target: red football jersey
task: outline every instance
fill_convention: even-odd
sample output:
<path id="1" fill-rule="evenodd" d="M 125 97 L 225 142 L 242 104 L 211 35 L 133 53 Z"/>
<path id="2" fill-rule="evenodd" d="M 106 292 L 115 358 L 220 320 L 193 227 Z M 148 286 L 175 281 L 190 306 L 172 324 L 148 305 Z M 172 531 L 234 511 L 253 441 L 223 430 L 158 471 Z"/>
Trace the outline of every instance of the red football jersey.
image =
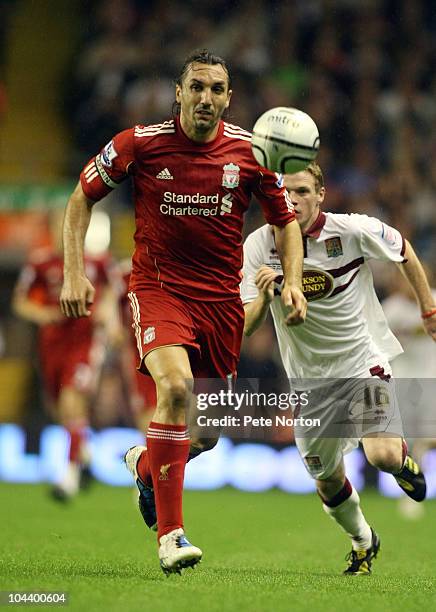
<path id="1" fill-rule="evenodd" d="M 20 274 L 17 285 L 17 291 L 21 292 L 42 305 L 49 306 L 59 306 L 59 301 L 63 280 L 63 256 L 50 249 L 40 249 L 31 255 L 29 262 L 25 265 Z M 69 337 L 85 337 L 93 333 L 94 322 L 92 316 L 75 319 L 63 317 L 59 323 L 51 323 L 40 328 L 40 338 L 43 343 L 49 343 L 64 338 L 66 345 Z M 101 294 L 103 287 L 109 283 L 110 258 L 108 256 L 96 257 L 85 256 L 85 267 L 86 273 L 96 290 L 94 305 L 90 308 L 95 308 Z"/>
<path id="2" fill-rule="evenodd" d="M 160 124 L 130 128 L 116 135 L 95 158 L 87 164 L 81 174 L 81 182 L 84 193 L 91 200 L 98 201 L 129 175 L 133 178 L 136 222 L 135 248 L 130 286 L 131 291 L 160 286 L 174 293 L 194 299 L 210 300 L 231 299 L 238 295 L 242 263 L 242 234 L 243 218 L 253 193 L 261 205 L 267 222 L 282 227 L 294 219 L 292 204 L 279 176 L 260 167 L 251 153 L 251 133 L 221 120 L 217 136 L 212 142 L 198 143 L 186 137 L 177 118 Z"/>

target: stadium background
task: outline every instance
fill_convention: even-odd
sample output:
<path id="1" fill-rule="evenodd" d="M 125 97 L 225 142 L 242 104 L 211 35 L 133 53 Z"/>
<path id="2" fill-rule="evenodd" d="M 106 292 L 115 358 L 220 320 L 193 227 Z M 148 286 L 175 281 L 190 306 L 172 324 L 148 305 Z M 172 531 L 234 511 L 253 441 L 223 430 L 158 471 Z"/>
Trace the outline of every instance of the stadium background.
<path id="1" fill-rule="evenodd" d="M 0 482 L 0 521 L 4 528 L 0 588 L 70 590 L 74 609 L 144 609 L 144 584 L 150 609 L 171 610 L 164 598 L 152 539 L 143 540 L 141 523 L 125 489 L 105 485 L 129 482 L 118 457 L 123 449 L 142 437 L 133 427 L 116 374 L 116 356 L 109 355 L 93 422 L 98 461 L 93 464 L 94 473 L 103 484 L 64 512 L 48 501 L 46 485 L 20 486 L 55 478 L 66 437 L 44 414 L 35 356 L 35 329 L 14 317 L 10 308 L 11 291 L 29 250 L 48 241 L 47 210 L 63 206 L 83 164 L 118 131 L 137 122 L 152 123 L 168 117 L 173 99 L 173 83 L 182 59 L 192 48 L 206 46 L 228 59 L 234 75 L 234 92 L 229 120 L 249 130 L 260 112 L 277 105 L 299 106 L 313 116 L 321 132 L 320 162 L 327 176 L 327 210 L 373 214 L 400 229 L 432 269 L 435 261 L 436 196 L 436 12 L 432 0 L 294 0 L 185 1 L 97 0 L 0 0 Z M 345 539 L 322 514 L 314 495 L 290 495 L 314 491 L 296 455 L 295 448 L 286 442 L 234 444 L 222 439 L 219 448 L 188 467 L 187 484 L 191 489 L 220 488 L 216 491 L 187 491 L 186 504 L 192 539 L 205 545 L 208 557 L 198 573 L 177 584 L 177 610 L 192 609 L 193 604 L 213 610 L 288 610 L 291 605 L 300 610 L 349 608 L 355 610 L 434 609 L 434 502 L 429 502 L 426 519 L 413 527 L 397 516 L 395 500 L 383 499 L 366 489 L 362 497 L 369 515 L 374 516 L 384 539 L 385 560 L 377 561 L 377 575 L 368 583 L 344 583 L 338 576 Z M 284 381 L 270 324 L 244 344 L 240 374 Z M 111 251 L 117 260 L 131 255 L 133 215 L 126 186 L 98 206 L 111 217 Z M 390 478 L 377 479 L 358 453 L 347 458 L 349 475 L 357 487 L 378 484 L 388 496 L 395 492 Z M 397 279 L 390 268 L 376 267 L 376 285 L 381 297 L 389 295 Z M 428 460 L 430 490 L 436 493 L 436 459 L 434 453 Z M 248 214 L 246 232 L 262 223 L 256 206 Z M 167 595 L 175 592 L 169 581 L 163 583 Z M 215 526 L 218 511 L 222 528 Z"/>
<path id="2" fill-rule="evenodd" d="M 436 149 L 436 14 L 432 3 L 383 0 L 361 3 L 348 0 L 229 2 L 219 0 L 206 4 L 193 0 L 182 3 L 108 0 L 104 2 L 3 0 L 0 4 L 0 224 L 1 299 L 0 304 L 0 422 L 15 423 L 28 432 L 23 452 L 38 453 L 40 433 L 49 422 L 44 414 L 35 359 L 35 329 L 12 316 L 9 307 L 13 285 L 29 250 L 48 241 L 46 214 L 49 209 L 63 206 L 83 164 L 118 131 L 136 123 L 158 122 L 169 115 L 173 99 L 173 81 L 183 57 L 190 49 L 206 46 L 227 58 L 233 70 L 234 92 L 229 120 L 248 129 L 263 110 L 276 105 L 300 106 L 315 118 L 323 140 L 319 160 L 327 179 L 327 210 L 343 212 L 357 211 L 375 215 L 399 228 L 414 244 L 421 257 L 432 267 L 436 253 L 435 231 Z M 270 324 L 244 344 L 239 374 L 284 381 Z M 116 383 L 116 359 L 109 354 L 99 400 L 94 410 L 94 425 L 98 431 L 108 427 L 132 427 L 121 386 Z M 99 206 L 112 218 L 111 251 L 117 260 L 129 256 L 132 250 L 133 217 L 128 188 L 126 184 Z M 390 268 L 376 267 L 376 287 L 381 297 L 388 295 L 396 279 Z M 14 480 L 20 466 L 4 468 L 4 450 L 0 464 L 0 478 Z M 263 223 L 256 206 L 248 214 L 246 232 Z M 279 439 L 277 449 L 286 448 L 285 441 Z M 39 478 L 26 470 L 28 481 Z"/>
<path id="3" fill-rule="evenodd" d="M 193 0 L 182 3 L 108 0 L 104 2 L 3 0 L 0 4 L 1 41 L 0 54 L 0 254 L 1 278 L 0 325 L 0 418 L 2 423 L 16 423 L 28 431 L 24 450 L 39 453 L 39 434 L 48 421 L 44 415 L 35 359 L 35 328 L 16 319 L 10 312 L 10 295 L 18 272 L 31 248 L 47 242 L 46 210 L 63 206 L 83 164 L 118 131 L 134 123 L 155 123 L 168 117 L 173 99 L 173 81 L 183 57 L 190 49 L 205 46 L 228 58 L 234 74 L 234 93 L 229 120 L 248 129 L 264 109 L 279 105 L 302 107 L 317 121 L 323 142 L 319 159 L 327 180 L 327 210 L 343 212 L 357 211 L 375 215 L 399 228 L 414 244 L 421 257 L 432 267 L 435 260 L 436 120 L 436 14 L 432 3 L 383 0 L 361 3 L 350 0 L 314 0 L 290 3 L 271 0 L 258 2 L 217 0 L 207 4 Z M 244 343 L 239 375 L 281 380 L 285 388 L 271 325 Z M 95 428 L 132 427 L 121 385 L 116 382 L 116 359 L 109 355 L 94 418 Z M 111 250 L 117 260 L 131 255 L 133 216 L 126 184 L 101 205 L 112 221 Z M 391 268 L 377 267 L 376 282 L 380 297 L 388 295 L 396 278 Z M 263 223 L 256 206 L 248 214 L 246 232 Z M 5 469 L 0 462 L 0 478 L 13 479 Z M 19 462 L 11 473 L 20 472 Z"/>

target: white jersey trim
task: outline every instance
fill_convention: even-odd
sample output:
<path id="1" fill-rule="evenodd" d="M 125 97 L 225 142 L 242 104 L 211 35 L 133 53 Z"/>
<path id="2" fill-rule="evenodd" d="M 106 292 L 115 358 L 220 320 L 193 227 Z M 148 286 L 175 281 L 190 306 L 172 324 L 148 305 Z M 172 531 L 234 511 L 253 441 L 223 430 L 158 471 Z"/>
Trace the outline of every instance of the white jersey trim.
<path id="1" fill-rule="evenodd" d="M 169 120 L 164 122 L 160 124 L 155 124 L 147 126 L 136 126 L 134 132 L 135 137 L 139 138 L 146 137 L 154 136 L 158 134 L 171 134 L 176 132 L 173 120 Z"/>

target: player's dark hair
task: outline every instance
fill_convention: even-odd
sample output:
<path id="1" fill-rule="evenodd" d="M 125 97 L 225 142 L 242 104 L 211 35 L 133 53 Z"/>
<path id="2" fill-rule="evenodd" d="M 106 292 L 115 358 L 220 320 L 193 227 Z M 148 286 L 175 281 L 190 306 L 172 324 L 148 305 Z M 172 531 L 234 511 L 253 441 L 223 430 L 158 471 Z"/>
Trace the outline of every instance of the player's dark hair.
<path id="1" fill-rule="evenodd" d="M 231 78 L 229 70 L 225 60 L 219 56 L 212 53 L 206 49 L 194 50 L 190 55 L 186 57 L 179 76 L 176 80 L 176 83 L 181 86 L 184 78 L 191 65 L 194 63 L 200 63 L 208 65 L 221 65 L 226 73 L 228 78 L 228 88 L 231 89 Z"/>
<path id="2" fill-rule="evenodd" d="M 190 67 L 194 63 L 199 63 L 207 65 L 221 65 L 227 75 L 228 81 L 228 89 L 231 89 L 232 80 L 229 69 L 225 60 L 219 56 L 212 53 L 207 49 L 200 49 L 192 52 L 186 57 L 178 77 L 176 78 L 175 83 L 181 87 L 183 82 L 183 80 Z M 173 115 L 179 114 L 180 110 L 180 104 L 174 101 L 173 108 Z"/>

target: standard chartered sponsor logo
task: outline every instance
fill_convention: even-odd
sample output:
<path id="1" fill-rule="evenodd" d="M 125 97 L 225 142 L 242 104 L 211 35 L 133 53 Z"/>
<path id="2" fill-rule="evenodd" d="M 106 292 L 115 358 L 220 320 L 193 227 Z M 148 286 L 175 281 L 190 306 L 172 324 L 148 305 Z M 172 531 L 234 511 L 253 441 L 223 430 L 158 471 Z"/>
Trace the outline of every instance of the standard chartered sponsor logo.
<path id="1" fill-rule="evenodd" d="M 226 213 L 231 213 L 232 207 L 232 198 L 233 198 L 232 194 L 227 193 L 221 200 L 221 205 L 220 214 L 223 215 Z"/>
<path id="2" fill-rule="evenodd" d="M 221 198 L 221 207 L 218 206 L 220 202 L 218 193 L 207 195 L 198 193 L 194 194 L 179 194 L 167 191 L 163 195 L 163 202 L 160 206 L 160 211 L 163 215 L 176 216 L 217 216 L 219 211 L 222 216 L 226 213 L 230 213 L 232 208 L 232 194 L 227 194 Z M 216 204 L 212 207 L 191 206 L 193 204 Z M 181 203 L 188 206 L 180 206 Z"/>
<path id="3" fill-rule="evenodd" d="M 166 191 L 164 194 L 164 202 L 168 203 L 189 204 L 218 204 L 219 200 L 219 194 L 217 193 L 210 195 L 204 195 L 197 192 L 196 194 L 177 194 L 173 192 Z"/>

